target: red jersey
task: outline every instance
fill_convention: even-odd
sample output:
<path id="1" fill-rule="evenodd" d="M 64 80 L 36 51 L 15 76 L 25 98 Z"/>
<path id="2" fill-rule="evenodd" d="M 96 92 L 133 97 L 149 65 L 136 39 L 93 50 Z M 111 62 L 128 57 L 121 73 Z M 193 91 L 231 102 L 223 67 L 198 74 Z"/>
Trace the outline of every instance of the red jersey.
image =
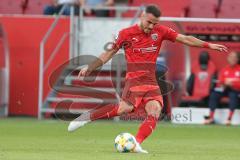
<path id="1" fill-rule="evenodd" d="M 233 66 L 228 66 L 224 68 L 220 71 L 219 78 L 219 84 L 223 85 L 226 80 L 228 79 L 232 80 L 232 89 L 234 89 L 240 91 L 240 65 L 237 65 Z"/>
<path id="2" fill-rule="evenodd" d="M 143 75 L 147 75 L 146 77 L 155 77 L 156 66 L 156 62 L 161 46 L 163 40 L 169 40 L 173 42 L 175 41 L 178 34 L 178 33 L 173 30 L 173 29 L 158 24 L 154 26 L 154 27 L 150 33 L 144 33 L 138 25 L 134 25 L 130 27 L 124 29 L 120 31 L 116 39 L 115 44 L 117 48 L 123 48 L 125 52 L 125 56 L 127 63 L 127 73 L 126 78 L 135 78 Z M 141 78 L 141 80 L 146 80 L 142 78 Z"/>

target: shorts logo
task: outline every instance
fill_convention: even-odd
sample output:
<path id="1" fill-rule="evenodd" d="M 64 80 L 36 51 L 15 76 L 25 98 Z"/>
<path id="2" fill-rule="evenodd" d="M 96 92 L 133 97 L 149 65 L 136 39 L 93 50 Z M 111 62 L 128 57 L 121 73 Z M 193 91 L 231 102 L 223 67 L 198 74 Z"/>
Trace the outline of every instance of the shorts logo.
<path id="1" fill-rule="evenodd" d="M 155 34 L 151 34 L 152 41 L 153 39 L 155 42 L 158 38 L 158 34 L 154 33 Z"/>

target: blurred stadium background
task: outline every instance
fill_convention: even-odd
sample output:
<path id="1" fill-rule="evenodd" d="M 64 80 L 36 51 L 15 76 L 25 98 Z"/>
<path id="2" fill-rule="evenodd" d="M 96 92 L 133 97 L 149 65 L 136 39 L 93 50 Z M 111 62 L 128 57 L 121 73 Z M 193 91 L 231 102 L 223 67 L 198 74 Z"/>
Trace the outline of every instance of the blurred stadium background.
<path id="1" fill-rule="evenodd" d="M 151 3 L 158 5 L 162 12 L 161 23 L 170 27 L 183 34 L 192 35 L 208 42 L 215 42 L 226 45 L 232 50 L 240 50 L 240 0 L 115 0 L 114 6 L 99 8 L 110 11 L 109 17 L 86 16 L 80 6 L 79 15 L 73 15 L 73 6 L 69 16 L 60 15 L 43 15 L 43 10 L 46 5 L 51 4 L 53 0 L 0 0 L 0 6 L 0 153 L 0 159 L 104 159 L 197 159 L 239 159 L 240 105 L 234 115 L 232 122 L 233 126 L 227 127 L 222 125 L 202 126 L 204 119 L 209 113 L 207 106 L 207 100 L 212 82 L 208 79 L 212 74 L 212 67 L 197 74 L 206 75 L 197 85 L 192 87 L 192 95 L 187 94 L 188 80 L 191 73 L 191 68 L 199 67 L 198 60 L 201 51 L 207 51 L 213 64 L 217 71 L 223 68 L 227 63 L 226 58 L 227 54 L 222 54 L 205 49 L 191 48 L 177 44 L 164 42 L 157 62 L 158 70 L 157 74 L 163 75 L 163 80 L 171 82 L 174 86 L 173 90 L 164 96 L 165 103 L 162 120 L 156 132 L 143 145 L 152 153 L 143 156 L 130 154 L 120 155 L 115 153 L 113 146 L 114 137 L 121 132 L 136 132 L 138 121 L 144 119 L 144 114 L 142 110 L 116 118 L 112 120 L 107 120 L 91 124 L 81 131 L 71 134 L 67 133 L 67 122 L 80 113 L 93 108 L 102 103 L 117 103 L 123 87 L 125 71 L 123 53 L 121 49 L 113 61 L 106 64 L 97 75 L 95 81 L 87 82 L 77 79 L 78 66 L 86 63 L 101 53 L 108 42 L 112 42 L 118 31 L 137 22 L 144 5 Z M 224 97 L 216 113 L 216 122 L 220 124 L 225 121 L 228 113 L 227 106 L 229 100 Z M 99 92 L 117 94 L 113 97 L 105 94 L 99 99 L 95 97 Z M 91 89 L 82 87 L 87 85 Z"/>

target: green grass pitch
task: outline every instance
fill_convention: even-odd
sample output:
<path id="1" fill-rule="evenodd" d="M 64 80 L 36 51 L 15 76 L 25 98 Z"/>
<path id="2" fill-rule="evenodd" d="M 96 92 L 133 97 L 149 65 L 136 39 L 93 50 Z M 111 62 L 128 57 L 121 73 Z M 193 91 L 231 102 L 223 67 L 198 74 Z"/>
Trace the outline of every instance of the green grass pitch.
<path id="1" fill-rule="evenodd" d="M 98 121 L 90 124 L 80 129 L 73 133 L 67 133 L 67 127 L 68 123 L 66 122 L 54 120 L 47 120 L 39 121 L 35 119 L 23 118 L 9 118 L 5 119 L 0 119 L 0 160 L 240 160 L 240 126 L 233 126 L 229 127 L 217 125 L 210 126 L 192 125 L 175 125 L 168 123 L 159 123 L 158 127 L 154 133 L 142 145 L 142 147 L 150 152 L 149 154 L 121 153 L 117 153 L 114 148 L 114 139 L 120 132 L 128 132 L 134 134 L 136 133 L 139 123 L 131 122 Z"/>

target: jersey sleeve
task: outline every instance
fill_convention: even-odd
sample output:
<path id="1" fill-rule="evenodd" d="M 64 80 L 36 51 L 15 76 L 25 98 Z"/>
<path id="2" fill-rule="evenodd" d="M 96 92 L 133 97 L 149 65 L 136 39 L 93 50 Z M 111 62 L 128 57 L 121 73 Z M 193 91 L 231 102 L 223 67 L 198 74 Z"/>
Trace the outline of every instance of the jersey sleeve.
<path id="1" fill-rule="evenodd" d="M 121 46 L 125 45 L 123 43 L 125 42 L 125 38 L 124 33 L 123 31 L 120 31 L 116 36 L 114 43 L 114 48 L 119 49 L 123 47 Z"/>
<path id="2" fill-rule="evenodd" d="M 176 31 L 171 28 L 167 27 L 164 27 L 164 39 L 167 40 L 174 42 L 175 42 L 178 34 Z"/>

